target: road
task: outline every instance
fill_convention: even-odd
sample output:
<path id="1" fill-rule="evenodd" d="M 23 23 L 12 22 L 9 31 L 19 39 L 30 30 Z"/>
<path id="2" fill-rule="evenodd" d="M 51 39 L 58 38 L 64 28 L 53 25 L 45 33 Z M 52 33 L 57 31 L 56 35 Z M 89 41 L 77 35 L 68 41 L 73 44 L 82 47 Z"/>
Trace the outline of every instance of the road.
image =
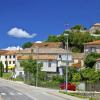
<path id="1" fill-rule="evenodd" d="M 58 90 L 56 90 L 41 88 L 36 87 L 27 85 L 22 83 L 9 81 L 8 80 L 0 79 L 0 94 L 2 98 L 2 100 L 70 100 L 72 99 L 67 99 L 59 97 L 60 96 L 58 96 L 52 94 L 57 91 Z"/>

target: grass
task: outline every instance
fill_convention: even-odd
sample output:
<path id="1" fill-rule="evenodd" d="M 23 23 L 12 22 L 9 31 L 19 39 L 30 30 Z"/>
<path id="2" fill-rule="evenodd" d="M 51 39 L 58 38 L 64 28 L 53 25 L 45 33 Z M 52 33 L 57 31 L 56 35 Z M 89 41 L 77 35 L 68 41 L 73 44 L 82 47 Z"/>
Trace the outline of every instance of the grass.
<path id="1" fill-rule="evenodd" d="M 89 100 L 98 100 L 95 98 L 89 98 Z"/>
<path id="2" fill-rule="evenodd" d="M 74 96 L 80 98 L 86 98 L 86 96 L 83 96 L 77 93 L 66 93 L 69 95 Z"/>
<path id="3" fill-rule="evenodd" d="M 6 79 L 10 79 L 10 78 L 12 74 L 13 73 L 3 73 L 3 78 Z"/>
<path id="4" fill-rule="evenodd" d="M 61 93 L 63 93 L 71 96 L 75 96 L 76 97 L 86 99 L 84 98 L 89 98 L 89 100 L 100 100 L 100 97 L 95 97 L 97 98 L 91 97 L 93 98 L 89 97 L 91 98 L 78 94 L 79 93 L 67 93 L 63 91 L 58 91 Z"/>
<path id="5" fill-rule="evenodd" d="M 77 93 L 68 93 L 60 91 L 60 92 L 68 95 L 73 96 L 80 98 L 88 98 L 85 96 L 81 95 Z"/>

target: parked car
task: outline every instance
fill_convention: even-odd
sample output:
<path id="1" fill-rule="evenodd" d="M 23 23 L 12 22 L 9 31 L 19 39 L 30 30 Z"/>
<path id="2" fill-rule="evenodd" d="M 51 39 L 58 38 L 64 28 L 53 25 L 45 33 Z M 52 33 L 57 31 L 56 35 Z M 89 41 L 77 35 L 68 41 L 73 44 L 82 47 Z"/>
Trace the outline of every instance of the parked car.
<path id="1" fill-rule="evenodd" d="M 76 91 L 76 85 L 71 83 L 68 83 L 67 88 L 69 90 Z M 59 84 L 61 85 L 59 86 L 61 90 L 62 90 L 66 89 L 66 83 L 61 83 L 63 84 Z"/>

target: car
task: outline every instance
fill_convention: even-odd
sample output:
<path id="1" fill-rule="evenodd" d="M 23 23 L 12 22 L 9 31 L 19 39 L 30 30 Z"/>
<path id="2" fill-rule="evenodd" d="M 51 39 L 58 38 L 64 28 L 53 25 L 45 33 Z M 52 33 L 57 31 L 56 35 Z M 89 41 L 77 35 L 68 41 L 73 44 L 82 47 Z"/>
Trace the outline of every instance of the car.
<path id="1" fill-rule="evenodd" d="M 76 91 L 76 85 L 71 83 L 68 83 L 67 88 L 69 90 Z M 59 86 L 61 90 L 62 90 L 66 89 L 66 83 L 61 83 L 63 84 L 59 84 L 61 85 Z"/>

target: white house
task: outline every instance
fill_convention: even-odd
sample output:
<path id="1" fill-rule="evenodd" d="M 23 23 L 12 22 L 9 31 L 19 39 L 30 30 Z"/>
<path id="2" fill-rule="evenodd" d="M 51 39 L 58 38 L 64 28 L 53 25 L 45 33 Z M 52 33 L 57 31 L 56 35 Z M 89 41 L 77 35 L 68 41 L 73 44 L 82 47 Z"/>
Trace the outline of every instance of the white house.
<path id="1" fill-rule="evenodd" d="M 100 40 L 95 40 L 97 41 L 89 42 L 84 44 L 84 51 L 85 55 L 87 53 L 95 52 L 96 53 L 100 53 Z"/>
<path id="2" fill-rule="evenodd" d="M 94 34 L 97 30 L 100 31 L 100 23 L 96 23 L 93 25 L 92 26 L 89 30 L 90 33 Z"/>
<path id="3" fill-rule="evenodd" d="M 6 73 L 7 69 L 9 71 L 13 70 L 14 71 L 16 64 L 16 55 L 15 51 L 11 51 L 1 50 L 2 52 L 0 54 L 0 62 L 1 60 L 4 66 L 4 70 Z"/>

